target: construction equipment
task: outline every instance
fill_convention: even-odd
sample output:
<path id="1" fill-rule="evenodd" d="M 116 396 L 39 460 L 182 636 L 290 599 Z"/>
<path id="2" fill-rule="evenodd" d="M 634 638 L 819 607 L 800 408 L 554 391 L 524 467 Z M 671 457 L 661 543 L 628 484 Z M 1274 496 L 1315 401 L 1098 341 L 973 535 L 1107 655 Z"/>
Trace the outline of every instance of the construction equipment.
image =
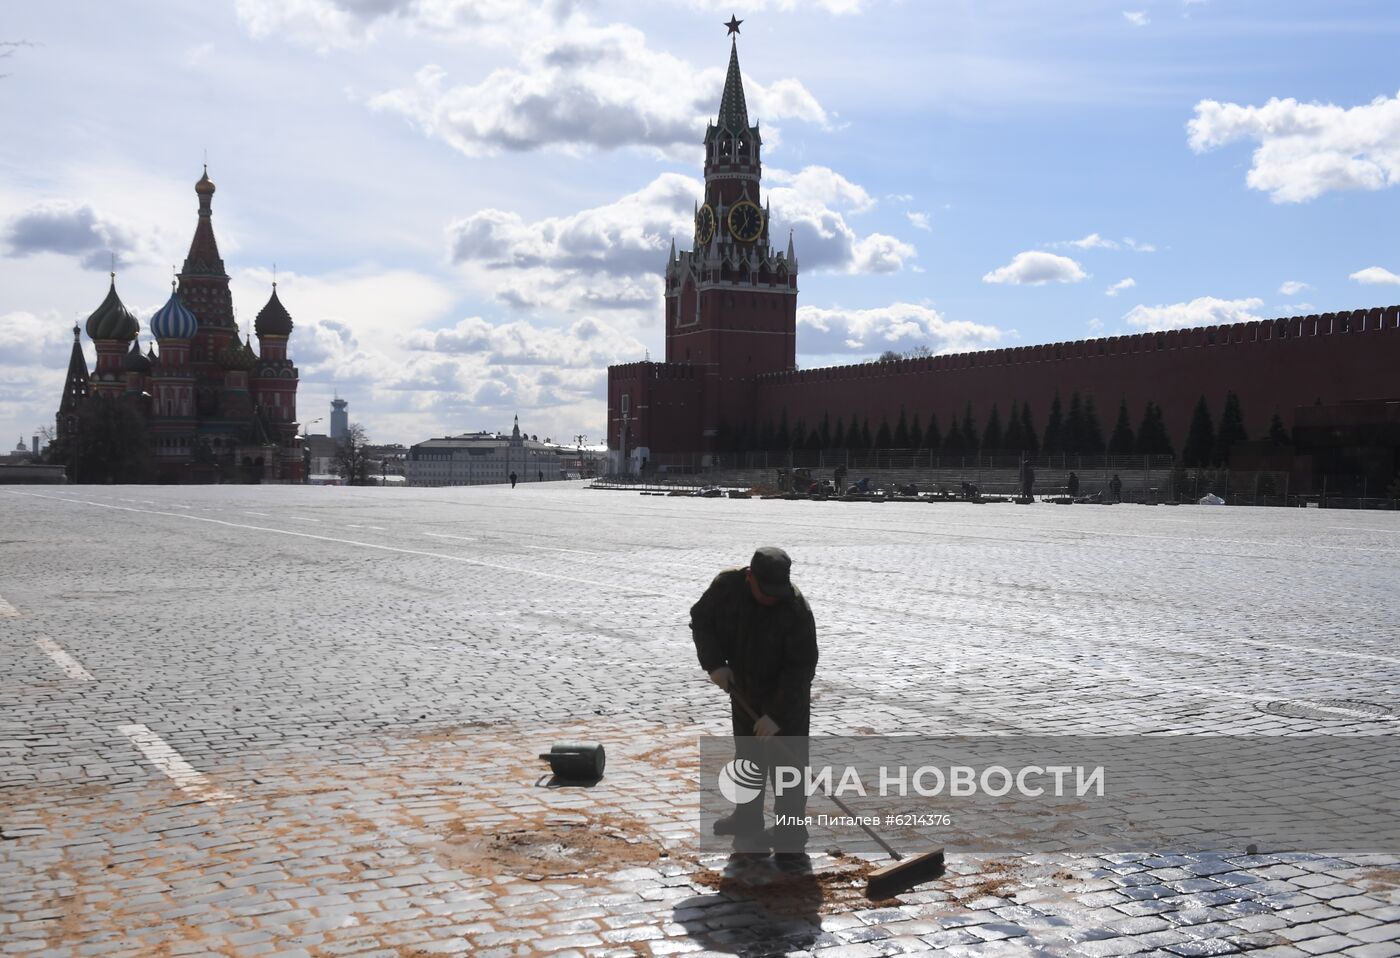
<path id="1" fill-rule="evenodd" d="M 865 896 L 872 901 L 884 900 L 943 875 L 945 868 L 945 856 L 943 848 L 906 858 L 868 825 L 837 795 L 827 792 L 827 797 L 850 818 L 893 859 L 891 863 L 871 872 L 867 879 Z M 747 701 L 731 684 L 728 690 L 730 695 L 752 721 L 758 722 L 759 716 Z M 779 739 L 779 748 L 785 748 Z"/>

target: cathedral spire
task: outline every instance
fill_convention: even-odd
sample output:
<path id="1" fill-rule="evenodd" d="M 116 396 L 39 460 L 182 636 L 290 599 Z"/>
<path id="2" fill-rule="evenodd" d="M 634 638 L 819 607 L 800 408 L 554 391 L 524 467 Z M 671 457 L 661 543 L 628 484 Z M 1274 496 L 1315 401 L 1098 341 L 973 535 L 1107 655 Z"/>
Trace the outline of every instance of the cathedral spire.
<path id="1" fill-rule="evenodd" d="M 80 402 L 88 396 L 90 387 L 90 377 L 80 339 L 80 327 L 76 322 L 72 329 L 74 338 L 65 386 L 59 409 L 59 419 L 62 424 L 64 415 L 75 411 Z"/>
<path id="2" fill-rule="evenodd" d="M 722 129 L 737 134 L 747 133 L 749 126 L 742 80 L 737 53 L 737 39 L 731 42 L 731 53 L 717 124 Z"/>
<path id="3" fill-rule="evenodd" d="M 181 277 L 200 274 L 225 278 L 224 264 L 219 253 L 212 226 L 212 197 L 216 189 L 213 181 L 209 178 L 206 165 L 200 178 L 195 185 L 199 206 L 197 226 L 188 255 L 181 271 Z"/>

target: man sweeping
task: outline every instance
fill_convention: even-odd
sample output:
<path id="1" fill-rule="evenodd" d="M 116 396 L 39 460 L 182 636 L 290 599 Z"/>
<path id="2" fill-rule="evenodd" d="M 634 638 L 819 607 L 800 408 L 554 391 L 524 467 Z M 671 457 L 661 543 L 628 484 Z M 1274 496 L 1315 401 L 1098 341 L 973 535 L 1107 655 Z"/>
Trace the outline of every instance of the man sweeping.
<path id="1" fill-rule="evenodd" d="M 757 549 L 747 567 L 722 570 L 691 609 L 691 627 L 700 665 L 719 688 L 733 692 L 730 710 L 737 757 L 752 760 L 763 770 L 765 782 L 771 782 L 773 765 L 807 764 L 810 717 L 810 691 L 818 658 L 814 619 L 806 600 L 790 580 L 791 559 L 783 549 L 769 546 Z M 795 862 L 805 859 L 806 826 L 786 823 L 765 831 L 763 813 L 765 791 L 714 824 L 715 834 L 733 836 L 736 853 L 765 854 L 772 848 L 780 861 Z M 800 785 L 775 796 L 774 811 L 779 818 L 800 821 L 805 816 L 806 796 Z M 783 736 L 782 748 L 774 748 L 773 736 Z M 757 721 L 743 706 L 749 705 Z"/>

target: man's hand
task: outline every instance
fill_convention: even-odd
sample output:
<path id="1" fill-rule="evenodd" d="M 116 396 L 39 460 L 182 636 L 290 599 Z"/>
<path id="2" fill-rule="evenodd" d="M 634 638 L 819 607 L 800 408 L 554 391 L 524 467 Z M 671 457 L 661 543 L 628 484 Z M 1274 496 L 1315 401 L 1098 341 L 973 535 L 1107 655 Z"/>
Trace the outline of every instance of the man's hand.
<path id="1" fill-rule="evenodd" d="M 711 681 L 722 689 L 728 692 L 733 680 L 733 673 L 731 668 L 727 666 L 722 666 L 710 672 L 709 675 Z"/>
<path id="2" fill-rule="evenodd" d="M 766 714 L 759 718 L 754 727 L 754 734 L 759 737 L 764 738 L 770 737 L 779 734 L 780 728 L 777 723 Z"/>

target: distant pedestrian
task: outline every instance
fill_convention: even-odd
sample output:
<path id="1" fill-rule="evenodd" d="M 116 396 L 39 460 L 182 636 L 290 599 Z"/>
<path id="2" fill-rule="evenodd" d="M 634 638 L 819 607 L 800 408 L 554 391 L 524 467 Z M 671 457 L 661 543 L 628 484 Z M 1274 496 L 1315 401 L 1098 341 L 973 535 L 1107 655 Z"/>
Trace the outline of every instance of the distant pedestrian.
<path id="1" fill-rule="evenodd" d="M 1121 495 L 1122 483 L 1121 479 L 1117 473 L 1114 473 L 1109 483 L 1110 494 L 1113 502 L 1121 502 Z"/>
<path id="2" fill-rule="evenodd" d="M 1026 461 L 1022 475 L 1022 497 L 1026 499 L 1032 499 L 1035 476 L 1035 472 L 1032 466 Z"/>
<path id="3" fill-rule="evenodd" d="M 1068 492 L 1071 497 L 1077 497 L 1079 492 L 1080 485 L 1080 481 L 1075 472 L 1071 471 L 1068 475 L 1067 480 L 1067 486 Z"/>
<path id="4" fill-rule="evenodd" d="M 544 480 L 544 475 L 541 469 L 538 473 L 538 481 L 543 482 Z"/>
<path id="5" fill-rule="evenodd" d="M 516 486 L 517 480 L 517 475 L 513 470 L 509 475 L 510 485 L 513 490 Z"/>
<path id="6" fill-rule="evenodd" d="M 847 468 L 844 463 L 835 467 L 833 476 L 836 495 L 844 494 L 845 490 L 845 483 L 847 472 Z"/>

